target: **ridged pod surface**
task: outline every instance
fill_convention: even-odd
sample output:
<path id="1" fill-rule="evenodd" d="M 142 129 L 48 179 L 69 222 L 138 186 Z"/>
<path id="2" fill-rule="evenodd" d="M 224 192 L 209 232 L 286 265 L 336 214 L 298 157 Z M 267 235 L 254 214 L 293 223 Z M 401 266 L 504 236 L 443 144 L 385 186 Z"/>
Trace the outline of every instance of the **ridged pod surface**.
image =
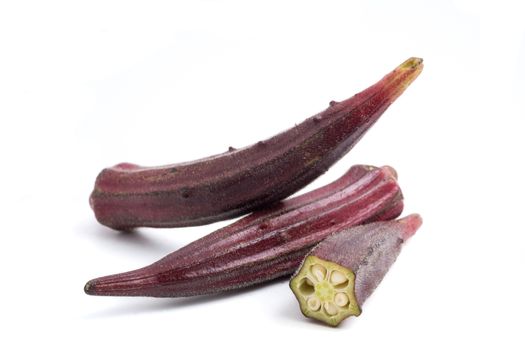
<path id="1" fill-rule="evenodd" d="M 99 223 L 115 229 L 130 229 L 136 227 L 178 227 L 206 224 L 239 216 L 285 198 L 294 193 L 315 179 L 349 151 L 382 114 L 419 74 L 424 66 L 420 58 L 410 58 L 374 85 L 342 102 L 331 102 L 328 109 L 269 139 L 241 149 L 231 149 L 227 152 L 191 162 L 155 167 L 144 167 L 128 163 L 122 163 L 103 170 L 98 176 L 89 201 Z"/>
<path id="2" fill-rule="evenodd" d="M 376 168 L 371 166 L 360 165 L 351 167 L 348 172 L 336 181 L 313 191 L 279 203 L 262 211 L 255 213 L 199 239 L 146 267 L 129 272 L 99 278 L 89 281 L 85 287 L 85 293 L 95 295 L 175 297 L 211 294 L 244 287 L 292 274 L 313 246 L 334 232 L 352 226 L 376 220 L 385 220 L 397 217 L 403 209 L 402 195 L 396 180 L 395 171 L 389 167 Z"/>
<path id="3" fill-rule="evenodd" d="M 300 305 L 301 310 L 304 315 L 324 322 L 332 326 L 336 326 L 344 319 L 352 315 L 357 316 L 361 313 L 361 306 L 379 284 L 400 253 L 402 244 L 415 233 L 422 223 L 421 217 L 417 214 L 412 214 L 402 219 L 394 221 L 376 222 L 340 231 L 335 233 L 317 245 L 308 255 L 290 282 L 290 286 Z"/>

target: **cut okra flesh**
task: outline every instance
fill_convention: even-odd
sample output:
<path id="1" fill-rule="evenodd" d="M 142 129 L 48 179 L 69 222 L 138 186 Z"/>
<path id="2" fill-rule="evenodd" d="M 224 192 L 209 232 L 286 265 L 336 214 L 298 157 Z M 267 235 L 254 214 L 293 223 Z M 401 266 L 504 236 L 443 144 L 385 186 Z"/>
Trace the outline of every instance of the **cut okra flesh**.
<path id="1" fill-rule="evenodd" d="M 296 275 L 290 282 L 290 286 L 300 304 L 301 311 L 306 317 L 310 317 L 326 323 L 332 326 L 337 326 L 341 321 L 350 316 L 358 316 L 361 311 L 356 299 L 354 290 L 355 274 L 349 269 L 332 262 L 321 259 L 315 256 L 308 256 L 305 260 L 301 268 Z"/>

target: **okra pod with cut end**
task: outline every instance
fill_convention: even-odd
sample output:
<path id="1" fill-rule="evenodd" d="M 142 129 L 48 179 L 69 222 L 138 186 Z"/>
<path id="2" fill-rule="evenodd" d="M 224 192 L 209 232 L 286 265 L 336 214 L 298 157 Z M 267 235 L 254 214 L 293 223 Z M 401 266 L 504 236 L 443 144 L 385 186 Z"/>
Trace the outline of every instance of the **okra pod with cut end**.
<path id="1" fill-rule="evenodd" d="M 394 221 L 377 222 L 355 227 L 337 232 L 320 243 L 310 252 L 290 282 L 290 286 L 298 301 L 302 312 L 305 316 L 319 320 L 335 327 L 344 319 L 352 315 L 357 316 L 361 313 L 361 306 L 379 284 L 399 254 L 403 243 L 416 232 L 422 222 L 421 217 L 415 213 L 402 219 Z"/>
<path id="2" fill-rule="evenodd" d="M 240 149 L 231 148 L 225 153 L 190 162 L 156 167 L 145 167 L 128 163 L 122 163 L 103 170 L 98 176 L 89 202 L 99 222 L 114 229 L 130 229 L 136 227 L 176 227 L 200 225 L 237 217 L 288 197 L 318 177 L 350 150 L 382 114 L 419 74 L 423 68 L 422 59 L 410 58 L 378 82 L 352 97 L 341 102 L 331 102 L 327 109 L 297 125 L 271 138 Z"/>
<path id="3" fill-rule="evenodd" d="M 335 182 L 310 192 L 282 202 L 264 210 L 255 213 L 199 239 L 146 267 L 133 271 L 99 278 L 89 281 L 85 287 L 85 293 L 95 295 L 173 297 L 211 294 L 244 287 L 292 274 L 313 246 L 334 232 L 352 226 L 376 220 L 392 219 L 400 215 L 403 207 L 402 195 L 392 168 L 388 167 L 379 168 L 361 165 L 350 168 L 348 172 Z"/>

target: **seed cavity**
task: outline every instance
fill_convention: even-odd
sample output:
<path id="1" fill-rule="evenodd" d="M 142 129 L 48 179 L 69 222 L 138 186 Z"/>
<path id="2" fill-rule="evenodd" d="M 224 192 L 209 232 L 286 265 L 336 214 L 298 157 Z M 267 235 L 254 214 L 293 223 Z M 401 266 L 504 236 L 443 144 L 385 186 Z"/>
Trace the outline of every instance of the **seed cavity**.
<path id="1" fill-rule="evenodd" d="M 336 288 L 343 288 L 347 286 L 348 284 L 348 278 L 342 273 L 339 271 L 335 270 L 331 273 L 330 277 L 330 281 L 334 286 Z"/>
<path id="2" fill-rule="evenodd" d="M 326 268 L 321 265 L 316 264 L 311 267 L 311 272 L 313 275 L 319 282 L 324 280 L 326 276 L 327 272 Z"/>
<path id="3" fill-rule="evenodd" d="M 307 300 L 307 304 L 309 308 L 313 311 L 317 311 L 320 309 L 321 305 L 321 301 L 316 297 L 312 297 Z"/>
<path id="4" fill-rule="evenodd" d="M 314 287 L 313 283 L 307 278 L 304 278 L 301 282 L 299 286 L 299 288 L 300 292 L 304 295 L 309 295 L 313 294 L 315 290 Z"/>
<path id="5" fill-rule="evenodd" d="M 338 309 L 334 303 L 330 302 L 326 302 L 323 304 L 323 308 L 326 313 L 331 316 L 333 316 L 337 314 L 338 313 Z"/>
<path id="6" fill-rule="evenodd" d="M 349 300 L 348 295 L 347 297 L 346 293 L 340 293 L 342 292 L 335 294 L 334 300 L 335 304 L 340 307 L 344 307 L 348 304 Z"/>

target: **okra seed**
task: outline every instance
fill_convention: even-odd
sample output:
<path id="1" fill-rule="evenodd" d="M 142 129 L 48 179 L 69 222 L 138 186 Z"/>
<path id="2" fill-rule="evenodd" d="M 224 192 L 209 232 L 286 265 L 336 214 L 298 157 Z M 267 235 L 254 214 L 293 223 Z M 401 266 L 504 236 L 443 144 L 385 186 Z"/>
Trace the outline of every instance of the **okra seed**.
<path id="1" fill-rule="evenodd" d="M 311 273 L 315 276 L 318 281 L 320 281 L 324 280 L 327 273 L 327 272 L 326 268 L 320 265 L 316 264 L 311 267 Z"/>
<path id="2" fill-rule="evenodd" d="M 320 308 L 321 307 L 321 303 L 319 299 L 315 297 L 312 297 L 308 299 L 307 302 L 308 307 L 313 311 L 318 311 Z"/>
<path id="3" fill-rule="evenodd" d="M 331 302 L 325 302 L 323 305 L 323 307 L 326 313 L 331 316 L 336 315 L 338 312 L 338 310 L 336 306 Z"/>
<path id="4" fill-rule="evenodd" d="M 335 286 L 340 285 L 348 281 L 347 277 L 342 273 L 336 270 L 333 270 L 330 277 L 330 282 Z"/>
<path id="5" fill-rule="evenodd" d="M 335 295 L 334 301 L 337 306 L 342 307 L 346 306 L 348 304 L 349 300 L 347 295 L 345 294 L 347 293 L 342 293 L 340 292 Z"/>

